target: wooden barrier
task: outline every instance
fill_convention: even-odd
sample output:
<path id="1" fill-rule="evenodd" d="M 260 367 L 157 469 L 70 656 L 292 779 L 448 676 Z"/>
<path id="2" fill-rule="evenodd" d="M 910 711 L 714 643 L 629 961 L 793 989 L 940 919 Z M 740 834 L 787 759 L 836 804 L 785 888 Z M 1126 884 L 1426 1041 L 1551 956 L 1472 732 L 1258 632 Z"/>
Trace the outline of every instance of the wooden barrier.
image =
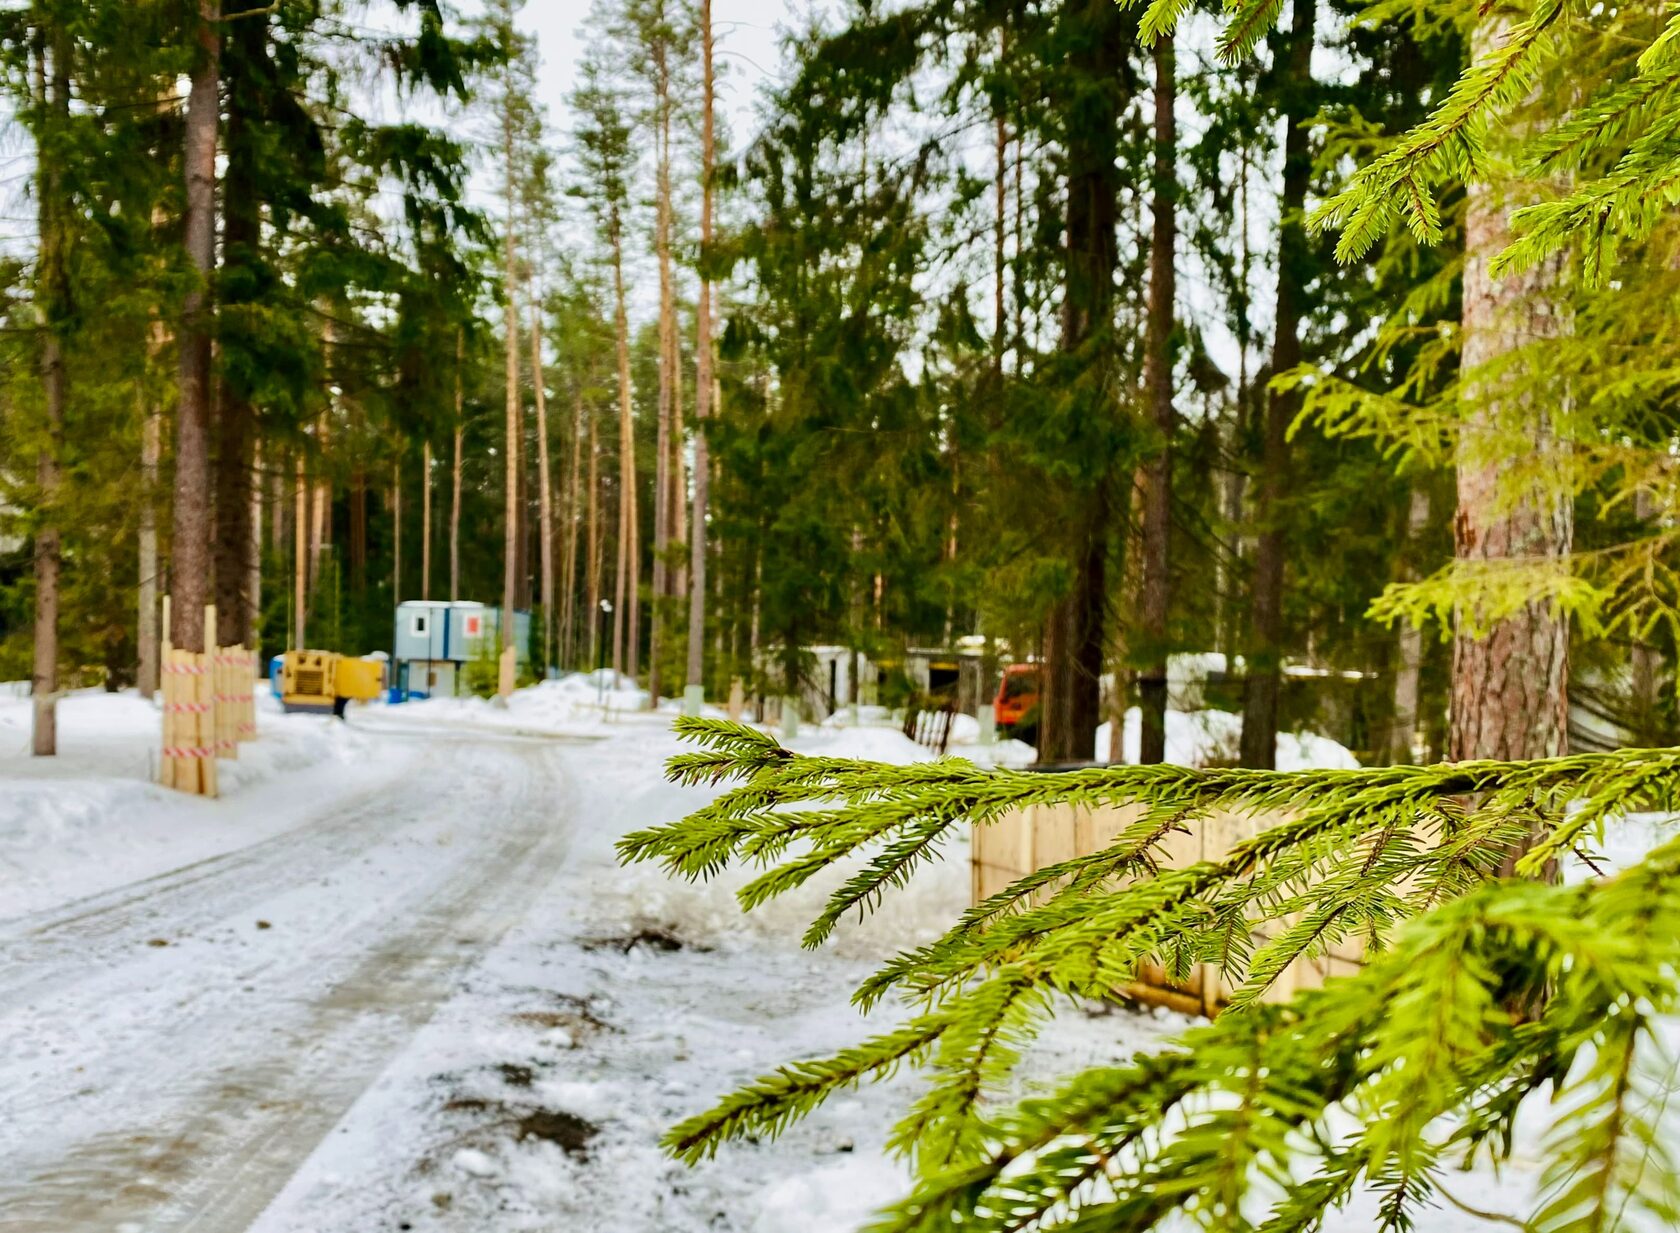
<path id="1" fill-rule="evenodd" d="M 254 685 L 255 656 L 253 652 L 242 646 L 219 647 L 212 657 L 213 663 L 216 745 L 217 756 L 235 759 L 239 756 L 238 744 L 255 738 Z"/>
<path id="2" fill-rule="evenodd" d="M 1091 808 L 1060 804 L 1022 808 L 988 825 L 975 826 L 971 851 L 973 900 L 978 903 L 1044 866 L 1101 850 L 1142 814 L 1139 806 Z M 1222 857 L 1237 843 L 1280 821 L 1276 816 L 1212 813 L 1189 824 L 1189 833 L 1173 832 L 1156 848 L 1169 868 Z M 1146 964 L 1128 993 L 1142 1000 L 1190 1013 L 1212 1016 L 1228 999 L 1235 984 L 1218 965 L 1197 964 L 1184 982 L 1171 982 L 1160 967 Z M 1284 1001 L 1296 990 L 1319 986 L 1328 976 L 1355 972 L 1362 962 L 1362 945 L 1350 938 L 1318 958 L 1299 960 L 1289 966 L 1267 992 L 1266 1000 Z M 1281 919 L 1256 932 L 1263 938 L 1286 928 L 1290 922 Z"/>
<path id="3" fill-rule="evenodd" d="M 209 653 L 199 654 L 175 648 L 168 641 L 170 598 L 163 597 L 164 640 L 161 658 L 163 738 L 158 782 L 176 790 L 213 797 L 218 795 L 217 758 L 238 758 L 238 745 L 257 736 L 254 699 L 259 653 L 241 646 L 217 646 L 215 607 L 206 607 L 204 634 Z"/>
<path id="4" fill-rule="evenodd" d="M 206 656 L 168 646 L 162 657 L 163 717 L 163 744 L 160 783 L 176 790 L 213 797 L 218 794 L 216 757 L 215 712 L 211 671 Z"/>

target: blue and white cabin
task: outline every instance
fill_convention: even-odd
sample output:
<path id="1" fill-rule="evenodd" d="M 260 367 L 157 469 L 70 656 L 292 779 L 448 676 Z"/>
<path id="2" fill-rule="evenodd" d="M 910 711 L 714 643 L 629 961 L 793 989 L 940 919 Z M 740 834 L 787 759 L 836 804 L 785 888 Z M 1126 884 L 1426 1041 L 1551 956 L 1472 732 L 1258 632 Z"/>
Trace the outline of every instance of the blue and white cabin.
<path id="1" fill-rule="evenodd" d="M 462 670 L 472 660 L 494 658 L 499 644 L 500 610 L 475 601 L 412 600 L 398 604 L 395 623 L 393 677 L 393 697 L 457 696 L 467 692 Z M 518 663 L 528 663 L 530 618 L 527 612 L 514 612 L 513 634 Z"/>

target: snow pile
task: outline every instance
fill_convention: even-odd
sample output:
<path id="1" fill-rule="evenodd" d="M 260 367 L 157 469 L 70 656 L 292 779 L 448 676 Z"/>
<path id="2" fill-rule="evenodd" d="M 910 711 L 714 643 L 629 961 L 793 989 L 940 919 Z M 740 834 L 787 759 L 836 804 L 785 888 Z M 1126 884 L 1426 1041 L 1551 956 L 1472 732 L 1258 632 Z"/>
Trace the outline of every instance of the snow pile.
<path id="1" fill-rule="evenodd" d="M 161 739 L 161 717 L 156 705 L 128 692 L 81 691 L 65 696 L 58 705 L 59 754 L 51 759 L 30 756 L 31 700 L 9 689 L 0 699 L 0 837 L 0 918 L 11 918 L 225 852 L 295 825 L 305 805 L 392 773 L 391 762 L 370 758 L 369 739 L 324 716 L 282 715 L 272 697 L 258 694 L 259 739 L 242 745 L 239 759 L 219 761 L 220 800 L 213 802 L 164 789 L 155 782 Z M 266 791 L 266 785 L 295 776 L 308 785 L 307 793 Z M 299 773 L 330 768 L 327 776 Z M 414 752 L 396 750 L 398 760 Z"/>
<path id="2" fill-rule="evenodd" d="M 1196 711 L 1167 711 L 1166 763 L 1195 767 L 1236 763 L 1241 739 L 1242 716 L 1226 711 L 1209 709 Z M 1313 769 L 1357 769 L 1360 764 L 1350 751 L 1333 739 L 1314 733 L 1278 733 L 1276 769 L 1286 771 Z M 1141 710 L 1134 706 L 1125 713 L 1122 734 L 1122 761 L 1136 765 L 1141 755 Z M 1109 758 L 1112 724 L 1104 722 L 1098 729 L 1094 749 L 1095 757 L 1105 761 Z"/>

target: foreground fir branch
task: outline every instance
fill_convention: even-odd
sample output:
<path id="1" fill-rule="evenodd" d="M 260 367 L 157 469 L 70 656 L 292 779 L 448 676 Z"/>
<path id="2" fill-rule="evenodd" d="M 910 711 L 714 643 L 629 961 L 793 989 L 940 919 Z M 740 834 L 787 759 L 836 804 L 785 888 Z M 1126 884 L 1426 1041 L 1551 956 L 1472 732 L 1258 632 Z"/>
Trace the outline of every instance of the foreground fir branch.
<path id="1" fill-rule="evenodd" d="M 1680 750 L 1629 750 L 1536 761 L 1296 772 L 1118 766 L 1054 773 L 984 771 L 961 759 L 903 766 L 798 756 L 748 725 L 682 718 L 677 730 L 705 748 L 670 761 L 674 781 L 738 784 L 683 821 L 627 835 L 619 853 L 698 880 L 740 863 L 758 872 L 738 893 L 748 910 L 833 868 L 843 872 L 804 937 L 820 945 L 849 914 L 871 912 L 964 825 L 984 825 L 1027 805 L 1129 807 L 1134 817 L 1105 848 L 1038 872 L 966 912 L 941 939 L 889 960 L 854 995 L 865 1010 L 894 994 L 912 1006 L 910 1019 L 833 1057 L 789 1064 L 670 1131 L 666 1148 L 693 1163 L 734 1139 L 777 1134 L 833 1093 L 914 1065 L 931 1077 L 892 1142 L 915 1157 L 923 1184 L 881 1229 L 1150 1228 L 1180 1208 L 1210 1227 L 1244 1227 L 1257 1202 L 1273 1205 L 1266 1230 L 1309 1229 L 1358 1187 L 1378 1186 L 1397 1229 L 1439 1197 L 1441 1168 L 1470 1153 L 1505 1149 L 1521 1097 L 1550 1083 L 1572 1091 L 1537 1228 L 1614 1227 L 1573 1222 L 1619 1203 L 1666 1203 L 1675 1171 L 1654 1133 L 1651 1023 L 1673 1005 L 1680 918 L 1680 843 L 1620 876 L 1570 888 L 1494 878 L 1507 852 L 1526 842 L 1518 872 L 1535 874 L 1586 845 L 1615 813 L 1670 807 L 1680 779 Z M 1004 1111 L 991 1099 L 1060 996 L 1119 998 L 1147 962 L 1181 975 L 1203 961 L 1225 968 L 1238 1007 L 1160 1056 L 1077 1077 L 1061 1094 Z M 1277 1008 L 1256 1003 L 1289 964 L 1356 936 L 1378 957 L 1361 975 Z M 1223 812 L 1279 819 L 1217 860 L 1166 869 L 1165 842 Z M 1509 1008 L 1544 1005 L 1526 1021 Z"/>

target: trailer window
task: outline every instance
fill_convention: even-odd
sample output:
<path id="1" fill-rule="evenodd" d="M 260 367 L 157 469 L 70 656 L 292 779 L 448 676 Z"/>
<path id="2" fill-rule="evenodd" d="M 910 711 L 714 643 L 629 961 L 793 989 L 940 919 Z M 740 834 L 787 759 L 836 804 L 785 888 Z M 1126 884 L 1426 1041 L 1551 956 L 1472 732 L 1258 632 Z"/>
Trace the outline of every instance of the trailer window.
<path id="1" fill-rule="evenodd" d="M 423 614 L 417 614 L 413 617 L 412 626 L 412 632 L 416 635 L 425 635 L 427 632 L 427 616 Z"/>

